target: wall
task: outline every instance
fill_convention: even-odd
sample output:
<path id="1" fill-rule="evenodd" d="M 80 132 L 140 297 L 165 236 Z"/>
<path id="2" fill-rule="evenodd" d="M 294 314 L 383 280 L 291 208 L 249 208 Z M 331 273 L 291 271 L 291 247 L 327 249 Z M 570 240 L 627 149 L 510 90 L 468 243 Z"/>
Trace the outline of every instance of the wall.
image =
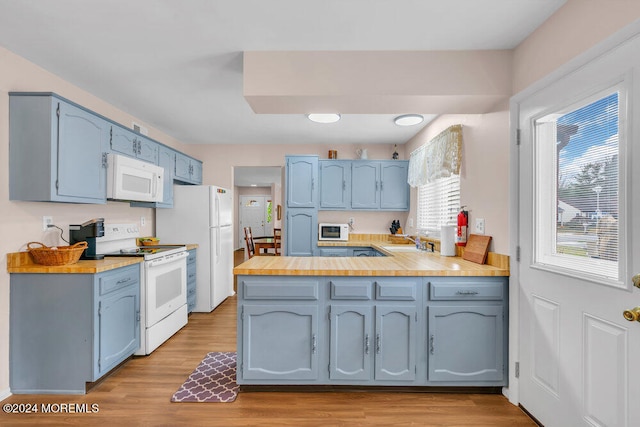
<path id="1" fill-rule="evenodd" d="M 152 208 L 130 208 L 126 202 L 110 202 L 105 205 L 81 205 L 58 203 L 45 203 L 10 201 L 8 175 L 9 130 L 8 91 L 30 91 L 55 92 L 60 95 L 124 125 L 129 125 L 134 120 L 149 128 L 149 136 L 170 146 L 183 150 L 182 144 L 176 140 L 157 131 L 144 122 L 125 113 L 27 61 L 0 46 L 0 128 L 0 237 L 0 265 L 6 265 L 6 254 L 24 249 L 28 241 L 40 241 L 46 244 L 66 244 L 58 239 L 59 234 L 57 230 L 42 231 L 42 215 L 52 216 L 54 223 L 64 230 L 64 235 L 68 240 L 68 225 L 83 222 L 94 217 L 103 217 L 109 222 L 114 223 L 119 222 L 140 223 L 141 217 L 145 218 L 146 226 L 141 228 L 143 235 L 153 234 L 154 217 Z M 4 267 L 0 269 L 0 401 L 9 391 L 9 288 L 10 276 Z"/>
<path id="2" fill-rule="evenodd" d="M 634 0 L 568 0 L 566 4 L 555 13 L 519 45 L 514 49 L 513 64 L 513 94 L 518 93 L 533 83 L 617 31 L 640 18 L 640 1 Z"/>
<path id="3" fill-rule="evenodd" d="M 203 182 L 206 184 L 232 188 L 233 184 L 233 167 L 242 166 L 285 166 L 285 155 L 318 155 L 320 159 L 327 159 L 328 149 L 334 149 L 338 151 L 338 159 L 357 159 L 356 149 L 361 148 L 368 148 L 368 158 L 372 160 L 390 160 L 395 147 L 390 144 L 374 144 L 357 146 L 349 145 L 334 145 L 316 144 L 294 145 L 283 144 L 277 145 L 237 145 L 230 144 L 213 146 L 205 145 L 190 145 L 184 150 L 189 154 L 204 161 L 204 171 Z M 404 226 L 406 222 L 407 212 L 364 212 L 320 211 L 318 217 L 319 221 L 328 222 L 347 222 L 348 217 L 355 217 L 355 233 L 387 233 L 392 219 L 399 219 Z M 399 159 L 406 159 L 404 147 L 398 146 Z M 226 153 L 222 157 L 217 153 Z"/>
<path id="4" fill-rule="evenodd" d="M 505 254 L 509 254 L 509 235 L 508 222 L 509 134 L 508 106 L 505 101 L 503 105 L 497 106 L 495 112 L 476 115 L 444 115 L 437 118 L 404 146 L 408 157 L 413 150 L 429 141 L 451 125 L 458 124 L 463 125 L 463 143 L 461 175 L 461 204 L 469 207 L 470 233 L 473 232 L 473 222 L 475 218 L 485 218 L 485 234 L 492 236 L 491 251 Z M 417 190 L 411 189 L 411 209 L 408 216 L 412 219 L 415 226 Z M 413 233 L 415 228 L 407 228 L 408 233 Z"/>

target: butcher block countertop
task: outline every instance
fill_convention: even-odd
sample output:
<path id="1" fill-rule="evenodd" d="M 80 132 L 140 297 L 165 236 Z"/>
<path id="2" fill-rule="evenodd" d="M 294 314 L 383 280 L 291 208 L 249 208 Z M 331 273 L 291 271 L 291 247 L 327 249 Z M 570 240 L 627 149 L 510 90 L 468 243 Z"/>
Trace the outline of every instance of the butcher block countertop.
<path id="1" fill-rule="evenodd" d="M 7 253 L 7 273 L 45 273 L 49 274 L 56 273 L 82 274 L 85 273 L 93 274 L 144 262 L 143 257 L 106 257 L 101 260 L 80 260 L 74 264 L 59 266 L 46 266 L 35 263 L 28 252 Z M 184 244 L 188 250 L 197 249 L 198 244 Z"/>
<path id="2" fill-rule="evenodd" d="M 143 262 L 143 257 L 107 257 L 102 260 L 80 260 L 74 264 L 59 266 L 50 266 L 35 264 L 28 252 L 20 252 L 16 253 L 7 253 L 7 273 L 40 273 L 53 274 L 58 273 L 93 274 L 102 272 Z"/>
<path id="3" fill-rule="evenodd" d="M 509 276 L 509 256 L 489 252 L 486 264 L 482 265 L 457 257 L 450 257 L 440 256 L 439 252 L 398 252 L 386 250 L 385 247 L 405 247 L 409 245 L 394 245 L 387 242 L 374 241 L 345 242 L 341 244 L 334 242 L 330 245 L 334 247 L 345 246 L 355 246 L 372 247 L 388 256 L 382 257 L 298 257 L 276 256 L 256 256 L 234 268 L 234 275 L 287 275 L 334 276 Z"/>

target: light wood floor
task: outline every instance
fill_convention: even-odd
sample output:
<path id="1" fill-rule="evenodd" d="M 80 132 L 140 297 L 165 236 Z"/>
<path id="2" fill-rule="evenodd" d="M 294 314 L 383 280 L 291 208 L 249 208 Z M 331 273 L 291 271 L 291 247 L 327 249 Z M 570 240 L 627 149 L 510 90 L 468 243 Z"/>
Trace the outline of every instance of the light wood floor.
<path id="1" fill-rule="evenodd" d="M 188 325 L 149 356 L 132 358 L 85 395 L 14 395 L 0 403 L 34 403 L 39 405 L 48 403 L 97 404 L 100 412 L 88 414 L 7 414 L 0 411 L 0 426 L 32 425 L 187 426 L 451 426 L 536 426 L 518 407 L 510 404 L 502 395 L 407 392 L 364 392 L 350 391 L 316 392 L 252 392 L 242 391 L 234 403 L 171 403 L 169 399 L 209 351 L 235 351 L 236 335 L 236 297 L 229 299 L 211 313 L 192 313 Z"/>

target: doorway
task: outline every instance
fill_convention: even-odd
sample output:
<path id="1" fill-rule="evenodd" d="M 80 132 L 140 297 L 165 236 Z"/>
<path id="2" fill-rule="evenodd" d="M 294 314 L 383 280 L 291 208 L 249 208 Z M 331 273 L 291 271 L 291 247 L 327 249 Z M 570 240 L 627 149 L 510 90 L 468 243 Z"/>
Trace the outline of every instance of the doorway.
<path id="1" fill-rule="evenodd" d="M 640 323 L 624 318 L 640 315 L 626 310 L 640 305 L 640 291 L 632 286 L 632 276 L 640 271 L 640 223 L 633 220 L 640 208 L 640 192 L 632 186 L 640 181 L 640 170 L 630 166 L 640 164 L 640 153 L 631 137 L 640 133 L 640 88 L 631 82 L 640 82 L 640 29 L 633 37 L 612 42 L 607 50 L 592 53 L 590 60 L 564 68 L 565 72 L 513 98 L 511 112 L 519 128 L 520 142 L 511 163 L 516 169 L 516 229 L 518 262 L 512 272 L 511 280 L 517 294 L 518 340 L 515 362 L 520 370 L 516 386 L 519 403 L 545 426 L 587 425 L 630 426 L 640 417 L 640 410 L 636 404 L 640 396 L 640 365 L 636 361 L 640 348 Z"/>

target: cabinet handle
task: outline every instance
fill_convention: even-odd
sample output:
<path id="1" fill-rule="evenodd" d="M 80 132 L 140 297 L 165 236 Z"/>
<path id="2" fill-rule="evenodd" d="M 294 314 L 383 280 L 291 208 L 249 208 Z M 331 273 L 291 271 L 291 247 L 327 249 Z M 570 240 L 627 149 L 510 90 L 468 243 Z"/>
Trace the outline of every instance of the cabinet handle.
<path id="1" fill-rule="evenodd" d="M 129 278 L 122 279 L 117 281 L 117 284 L 121 284 L 126 283 L 132 280 L 131 277 L 127 277 Z"/>
<path id="2" fill-rule="evenodd" d="M 376 334 L 376 354 L 380 354 L 381 349 L 380 344 L 380 334 Z"/>
<path id="3" fill-rule="evenodd" d="M 379 189 L 379 183 L 380 182 L 376 181 L 376 191 L 380 190 Z"/>
<path id="4" fill-rule="evenodd" d="M 476 291 L 456 291 L 456 295 L 476 295 L 480 292 Z"/>
<path id="5" fill-rule="evenodd" d="M 137 154 L 141 154 L 141 142 L 139 139 L 138 142 L 137 147 L 138 145 L 137 151 L 138 149 Z"/>
<path id="6" fill-rule="evenodd" d="M 312 354 L 316 354 L 317 345 L 316 338 L 316 334 L 313 334 L 312 337 Z"/>
<path id="7" fill-rule="evenodd" d="M 315 188 L 315 181 L 313 177 L 311 180 L 311 189 L 314 190 Z"/>
<path id="8" fill-rule="evenodd" d="M 347 189 L 346 188 L 346 180 L 343 180 L 343 190 Z"/>
<path id="9" fill-rule="evenodd" d="M 380 189 L 382 192 L 383 188 L 383 181 L 380 181 Z"/>
<path id="10" fill-rule="evenodd" d="M 434 337 L 433 333 L 430 337 L 430 354 L 433 355 L 434 353 Z"/>
<path id="11" fill-rule="evenodd" d="M 369 334 L 366 334 L 365 337 L 365 354 L 367 354 L 368 355 L 370 350 L 369 339 Z"/>

